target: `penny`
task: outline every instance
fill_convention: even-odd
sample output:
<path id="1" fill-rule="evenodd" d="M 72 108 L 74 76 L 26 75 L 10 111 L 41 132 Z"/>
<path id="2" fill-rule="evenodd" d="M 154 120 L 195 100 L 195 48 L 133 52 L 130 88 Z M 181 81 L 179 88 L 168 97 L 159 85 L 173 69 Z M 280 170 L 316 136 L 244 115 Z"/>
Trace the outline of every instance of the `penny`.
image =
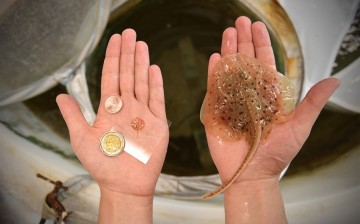
<path id="1" fill-rule="evenodd" d="M 125 146 L 125 140 L 123 136 L 119 133 L 115 131 L 110 131 L 108 132 L 107 132 L 101 137 L 100 142 L 100 148 L 103 153 L 108 156 L 115 156 L 121 153 L 123 150 Z"/>
<path id="2" fill-rule="evenodd" d="M 107 98 L 105 102 L 105 110 L 110 113 L 117 113 L 122 107 L 122 101 L 120 97 L 118 96 L 111 96 Z"/>

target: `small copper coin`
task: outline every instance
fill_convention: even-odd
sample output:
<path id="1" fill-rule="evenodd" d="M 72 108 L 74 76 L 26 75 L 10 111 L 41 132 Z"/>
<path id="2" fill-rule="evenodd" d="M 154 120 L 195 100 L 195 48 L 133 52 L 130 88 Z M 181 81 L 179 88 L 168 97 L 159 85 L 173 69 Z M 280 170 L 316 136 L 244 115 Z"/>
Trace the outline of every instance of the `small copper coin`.
<path id="1" fill-rule="evenodd" d="M 111 96 L 107 98 L 105 102 L 105 110 L 110 113 L 117 113 L 122 107 L 122 101 L 120 97 L 121 96 Z"/>
<path id="2" fill-rule="evenodd" d="M 100 148 L 103 153 L 108 156 L 115 156 L 119 154 L 124 150 L 125 144 L 125 138 L 119 133 L 115 131 L 111 131 L 107 132 L 101 137 L 100 142 Z"/>

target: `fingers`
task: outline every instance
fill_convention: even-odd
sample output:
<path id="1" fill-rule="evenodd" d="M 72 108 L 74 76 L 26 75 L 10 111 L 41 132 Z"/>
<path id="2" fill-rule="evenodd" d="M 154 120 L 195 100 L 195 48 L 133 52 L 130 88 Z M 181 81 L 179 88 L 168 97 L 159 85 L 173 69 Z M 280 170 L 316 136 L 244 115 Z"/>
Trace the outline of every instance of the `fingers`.
<path id="1" fill-rule="evenodd" d="M 221 54 L 223 57 L 227 55 L 236 53 L 237 51 L 237 38 L 236 29 L 232 27 L 228 28 L 223 32 L 221 48 Z"/>
<path id="2" fill-rule="evenodd" d="M 209 85 L 211 76 L 212 75 L 215 68 L 216 63 L 221 59 L 221 55 L 217 53 L 215 53 L 211 55 L 209 60 L 208 71 L 208 80 L 207 82 Z M 208 85 L 207 89 L 211 89 L 210 85 L 209 87 Z"/>
<path id="3" fill-rule="evenodd" d="M 243 54 L 253 57 L 255 57 L 254 49 L 252 32 L 251 27 L 251 23 L 250 19 L 244 16 L 240 16 L 235 22 L 235 26 L 237 31 L 237 52 Z"/>
<path id="4" fill-rule="evenodd" d="M 228 54 L 237 53 L 243 54 L 247 55 L 251 57 L 255 57 L 264 63 L 269 65 L 276 69 L 275 63 L 275 59 L 273 51 L 271 44 L 270 37 L 266 27 L 264 23 L 260 22 L 256 22 L 252 24 L 250 19 L 244 16 L 240 16 L 235 22 L 236 31 L 234 28 L 229 28 L 224 31 L 223 36 L 221 51 L 221 55 L 224 56 Z M 234 50 L 234 41 L 236 41 L 236 50 Z"/>
<path id="5" fill-rule="evenodd" d="M 110 38 L 106 51 L 103 67 L 101 81 L 101 99 L 105 99 L 110 96 L 113 95 L 119 95 L 119 73 L 120 57 L 121 41 L 121 37 L 119 34 L 115 34 Z"/>
<path id="6" fill-rule="evenodd" d="M 309 91 L 305 97 L 297 107 L 294 112 L 294 116 L 292 120 L 293 124 L 295 130 L 300 133 L 307 130 L 310 130 L 318 116 L 330 97 L 340 84 L 339 80 L 334 78 L 328 78 L 319 82 L 312 87 Z"/>
<path id="7" fill-rule="evenodd" d="M 252 26 L 252 30 L 253 42 L 255 51 L 255 55 L 257 59 L 258 59 L 264 63 L 269 65 L 275 69 L 276 69 L 275 60 L 273 49 L 271 45 L 270 37 L 266 27 L 264 23 L 260 22 L 254 22 Z"/>
<path id="8" fill-rule="evenodd" d="M 146 43 L 142 41 L 136 42 L 136 34 L 134 30 L 130 29 L 127 29 L 123 31 L 122 35 L 116 34 L 110 38 L 106 52 L 103 69 L 101 92 L 101 98 L 103 102 L 110 96 L 115 95 L 124 95 L 135 96 L 140 103 L 148 104 L 149 98 L 149 85 L 148 76 L 150 63 L 149 56 L 148 47 Z"/>
<path id="9" fill-rule="evenodd" d="M 83 115 L 79 106 L 75 100 L 70 96 L 66 94 L 62 94 L 57 96 L 56 101 L 63 117 L 69 130 L 70 136 L 75 136 L 76 133 L 82 133 L 85 128 L 89 126 L 88 125 Z"/>
<path id="10" fill-rule="evenodd" d="M 162 76 L 160 69 L 157 65 L 151 65 L 149 69 L 149 93 L 150 91 L 149 98 L 149 107 L 153 114 L 158 117 L 164 119 L 166 119 L 165 105 L 165 101 Z"/>
<path id="11" fill-rule="evenodd" d="M 142 41 L 138 41 L 136 44 L 135 57 L 135 95 L 138 101 L 144 104 L 148 104 L 149 98 L 149 79 L 148 81 L 149 73 L 149 69 L 150 63 L 149 56 L 148 47 L 146 43 Z"/>
<path id="12" fill-rule="evenodd" d="M 117 34 L 112 36 L 109 42 L 104 63 L 102 82 L 102 103 L 111 95 L 118 95 L 120 94 L 124 101 L 130 98 L 125 96 L 135 97 L 138 102 L 148 105 L 150 109 L 156 116 L 166 118 L 165 111 L 165 105 L 163 83 L 161 72 L 158 66 L 150 66 L 150 63 L 148 47 L 146 43 L 142 41 L 136 41 L 136 34 L 134 30 L 130 29 L 125 29 L 121 36 Z"/>
<path id="13" fill-rule="evenodd" d="M 130 29 L 127 29 L 123 31 L 122 36 L 120 62 L 119 76 L 120 82 L 120 94 L 123 96 L 127 95 L 128 96 L 134 96 L 134 70 L 135 56 L 136 38 L 136 34 L 134 30 Z"/>

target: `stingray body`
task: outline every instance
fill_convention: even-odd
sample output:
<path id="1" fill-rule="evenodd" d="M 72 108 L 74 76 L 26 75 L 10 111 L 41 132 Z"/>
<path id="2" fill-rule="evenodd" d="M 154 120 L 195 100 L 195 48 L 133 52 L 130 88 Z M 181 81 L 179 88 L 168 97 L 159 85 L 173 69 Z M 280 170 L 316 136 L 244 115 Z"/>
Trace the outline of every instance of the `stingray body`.
<path id="1" fill-rule="evenodd" d="M 208 199 L 226 190 L 244 170 L 255 154 L 261 139 L 267 137 L 270 133 L 273 125 L 281 123 L 286 121 L 287 115 L 295 106 L 295 90 L 289 79 L 276 71 L 271 67 L 262 63 L 257 59 L 241 54 L 232 54 L 221 59 L 215 66 L 213 73 L 209 77 L 207 94 L 201 112 L 201 118 L 208 133 L 217 137 L 219 141 L 230 142 L 238 141 L 243 138 L 248 142 L 250 148 L 243 162 L 232 178 L 224 185 L 219 186 L 215 191 L 205 194 L 203 198 Z"/>

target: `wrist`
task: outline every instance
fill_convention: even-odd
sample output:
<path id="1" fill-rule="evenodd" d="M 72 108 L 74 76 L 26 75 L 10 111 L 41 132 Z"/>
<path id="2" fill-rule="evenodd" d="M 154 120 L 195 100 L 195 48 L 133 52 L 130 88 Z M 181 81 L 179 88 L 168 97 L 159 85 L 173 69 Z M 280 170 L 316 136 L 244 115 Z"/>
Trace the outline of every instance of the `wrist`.
<path id="1" fill-rule="evenodd" d="M 105 188 L 100 188 L 101 198 L 100 196 L 99 223 L 105 223 L 109 224 L 114 223 L 152 223 L 153 197 L 153 195 L 136 195 L 125 193 L 113 191 Z"/>
<path id="2" fill-rule="evenodd" d="M 137 195 L 128 193 L 124 193 L 111 190 L 110 190 L 106 188 L 100 188 L 101 198 L 104 199 L 112 201 L 115 204 L 122 204 L 125 202 L 129 205 L 135 205 L 139 206 L 144 207 L 151 205 L 152 207 L 153 199 L 153 195 Z"/>
<path id="3" fill-rule="evenodd" d="M 224 193 L 225 194 L 231 195 L 232 197 L 236 197 L 238 196 L 243 197 L 245 193 L 250 194 L 259 194 L 262 192 L 275 191 L 279 191 L 280 193 L 280 183 L 278 178 L 277 177 L 273 177 L 273 178 L 264 179 L 248 180 L 243 180 L 234 182 Z"/>
<path id="4" fill-rule="evenodd" d="M 280 189 L 279 179 L 275 178 L 269 179 L 253 180 L 238 182 L 235 183 L 224 192 L 224 199 L 226 223 L 287 223 L 283 202 Z"/>

